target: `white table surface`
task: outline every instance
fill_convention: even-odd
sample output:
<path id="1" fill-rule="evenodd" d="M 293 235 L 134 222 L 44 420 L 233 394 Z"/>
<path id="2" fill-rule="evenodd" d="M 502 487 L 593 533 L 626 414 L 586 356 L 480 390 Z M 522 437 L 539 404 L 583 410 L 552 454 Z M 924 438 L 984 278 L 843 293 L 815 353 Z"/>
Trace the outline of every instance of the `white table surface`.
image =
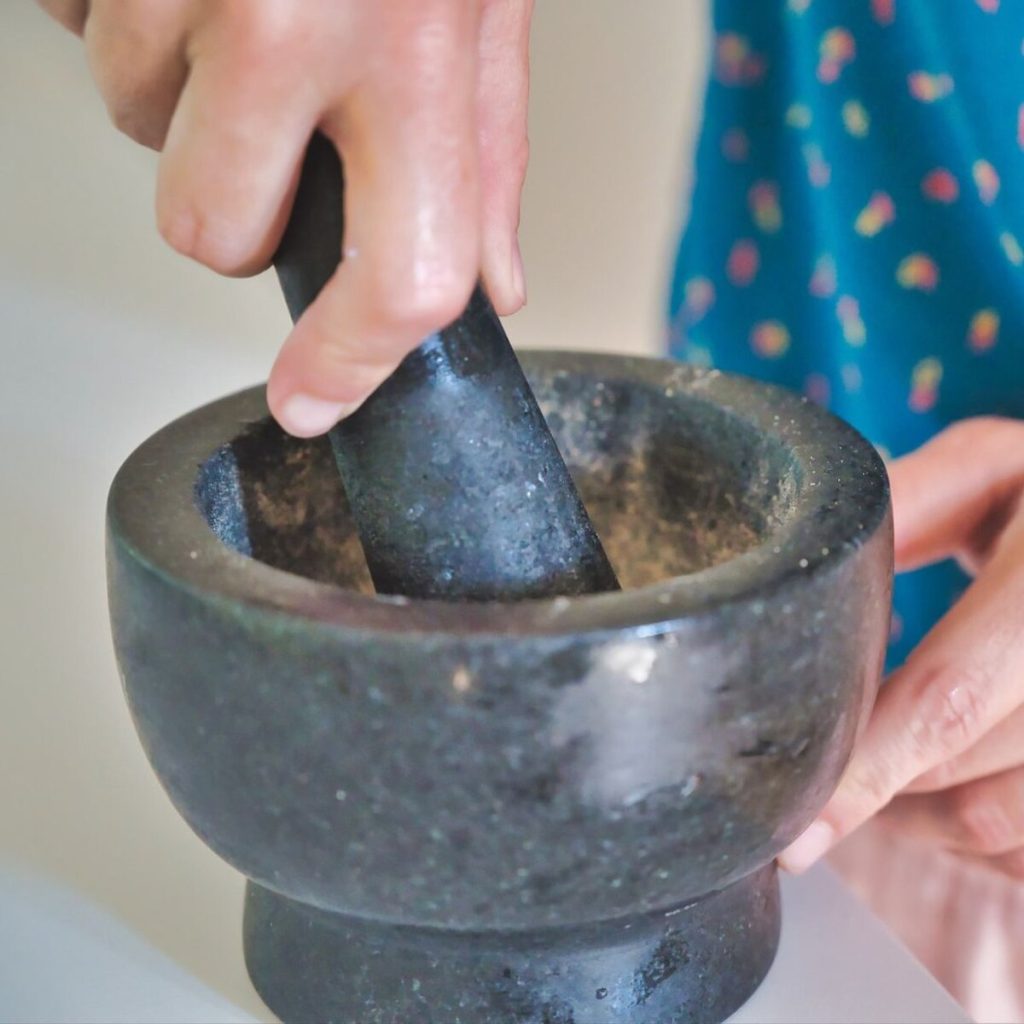
<path id="1" fill-rule="evenodd" d="M 8 867 L 0 872 L 0 906 L 4 906 L 0 946 L 0 1020 L 29 1024 L 62 1021 L 132 1022 L 139 1024 L 247 1022 L 275 1020 L 259 1002 L 245 976 L 238 937 L 243 888 L 239 879 L 223 879 L 216 920 L 197 897 L 185 905 L 165 908 L 180 924 L 197 934 L 211 929 L 226 942 L 214 963 L 191 969 L 182 963 L 181 950 L 159 950 L 136 930 L 73 891 L 35 875 Z M 957 1024 L 968 1019 L 930 977 L 852 897 L 828 868 L 817 868 L 803 879 L 784 881 L 784 927 L 778 958 L 763 985 L 732 1019 L 735 1024 L 882 1024 Z"/>
<path id="2" fill-rule="evenodd" d="M 167 252 L 151 227 L 152 157 L 111 133 L 88 87 L 76 42 L 51 29 L 31 6 L 4 0 L 0 37 L 0 466 L 0 897 L 0 1021 L 232 1021 L 271 1020 L 246 978 L 240 946 L 241 878 L 204 848 L 174 812 L 145 761 L 123 702 L 108 635 L 103 556 L 104 493 L 117 467 L 132 447 L 175 415 L 263 377 L 288 321 L 272 280 L 225 282 Z M 958 1022 L 967 1019 L 932 979 L 826 868 L 785 884 L 783 944 L 775 968 L 736 1021 Z M 533 340 L 558 335 L 566 310 L 532 311 Z"/>

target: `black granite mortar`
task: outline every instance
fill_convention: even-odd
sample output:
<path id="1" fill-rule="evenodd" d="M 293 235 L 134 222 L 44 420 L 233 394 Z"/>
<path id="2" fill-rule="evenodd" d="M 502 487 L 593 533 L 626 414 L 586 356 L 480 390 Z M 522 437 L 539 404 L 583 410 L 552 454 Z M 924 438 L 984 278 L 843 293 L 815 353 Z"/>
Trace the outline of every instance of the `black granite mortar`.
<path id="1" fill-rule="evenodd" d="M 773 857 L 811 821 L 833 789 L 876 690 L 888 631 L 892 556 L 888 489 L 883 465 L 869 444 L 826 412 L 778 389 L 665 361 L 526 352 L 523 365 L 624 588 L 616 593 L 500 605 L 374 597 L 328 443 L 288 439 L 270 420 L 259 388 L 222 400 L 183 417 L 147 441 L 128 459 L 111 488 L 108 549 L 111 616 L 126 693 L 145 749 L 176 807 L 211 848 L 250 878 L 244 931 L 249 974 L 271 1008 L 287 1021 L 437 1022 L 527 1021 L 584 1024 L 723 1020 L 749 996 L 771 965 L 779 935 L 779 904 Z"/>

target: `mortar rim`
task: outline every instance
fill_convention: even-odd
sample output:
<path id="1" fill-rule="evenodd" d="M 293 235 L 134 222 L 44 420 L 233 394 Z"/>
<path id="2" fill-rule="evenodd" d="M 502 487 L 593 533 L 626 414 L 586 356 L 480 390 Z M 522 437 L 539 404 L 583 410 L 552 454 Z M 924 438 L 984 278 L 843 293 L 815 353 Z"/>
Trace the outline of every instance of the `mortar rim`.
<path id="1" fill-rule="evenodd" d="M 705 401 L 769 434 L 792 453 L 806 479 L 791 516 L 759 545 L 697 572 L 618 592 L 507 603 L 416 600 L 361 593 L 277 568 L 234 550 L 217 537 L 194 501 L 197 471 L 210 456 L 247 426 L 270 416 L 260 384 L 212 401 L 172 421 L 139 445 L 122 464 L 110 488 L 107 517 L 109 542 L 140 566 L 196 599 L 225 605 L 240 613 L 261 611 L 306 628 L 317 626 L 384 637 L 428 633 L 436 637 L 500 636 L 504 639 L 565 636 L 639 629 L 653 634 L 677 628 L 681 620 L 702 618 L 713 611 L 776 598 L 780 593 L 802 587 L 855 554 L 889 518 L 889 484 L 882 460 L 875 448 L 849 425 L 800 396 L 768 383 L 661 358 L 556 350 L 520 350 L 526 372 L 585 373 L 599 379 L 637 380 L 673 390 L 677 400 Z M 847 481 L 828 473 L 840 452 L 855 468 Z M 851 499 L 859 495 L 862 512 L 841 529 Z M 166 543 L 168 535 L 180 539 L 174 546 Z"/>

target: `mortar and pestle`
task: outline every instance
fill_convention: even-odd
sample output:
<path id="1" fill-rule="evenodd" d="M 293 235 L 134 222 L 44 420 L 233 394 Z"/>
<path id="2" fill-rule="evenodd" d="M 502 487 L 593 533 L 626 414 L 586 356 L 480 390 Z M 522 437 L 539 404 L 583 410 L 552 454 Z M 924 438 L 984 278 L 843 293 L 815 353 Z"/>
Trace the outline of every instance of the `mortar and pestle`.
<path id="1" fill-rule="evenodd" d="M 806 401 L 770 386 L 662 360 L 545 352 L 516 358 L 484 293 L 477 289 L 461 319 L 424 342 L 360 410 L 323 439 L 293 440 L 276 427 L 257 387 L 198 409 L 165 427 L 129 456 L 112 485 L 108 512 L 109 593 L 114 640 L 127 698 L 146 752 L 174 804 L 205 843 L 249 878 L 243 927 L 247 969 L 266 1004 L 285 1021 L 597 1024 L 723 1020 L 744 1002 L 769 970 L 779 939 L 780 909 L 774 857 L 811 822 L 834 788 L 876 692 L 888 630 L 892 558 L 888 481 L 875 450 L 848 426 Z M 292 315 L 297 317 L 335 269 L 341 252 L 341 170 L 331 146 L 314 138 L 276 265 Z"/>

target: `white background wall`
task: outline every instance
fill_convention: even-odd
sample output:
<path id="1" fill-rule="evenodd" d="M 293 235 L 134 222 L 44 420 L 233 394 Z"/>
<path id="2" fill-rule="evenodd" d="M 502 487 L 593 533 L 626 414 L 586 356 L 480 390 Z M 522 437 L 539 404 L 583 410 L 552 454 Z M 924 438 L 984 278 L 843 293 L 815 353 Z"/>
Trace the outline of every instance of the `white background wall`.
<path id="1" fill-rule="evenodd" d="M 525 194 L 523 240 L 529 287 L 529 306 L 508 325 L 514 339 L 527 344 L 658 351 L 662 341 L 667 280 L 689 188 L 691 145 L 696 131 L 706 63 L 707 11 L 703 0 L 538 0 L 533 41 L 532 163 Z"/>

